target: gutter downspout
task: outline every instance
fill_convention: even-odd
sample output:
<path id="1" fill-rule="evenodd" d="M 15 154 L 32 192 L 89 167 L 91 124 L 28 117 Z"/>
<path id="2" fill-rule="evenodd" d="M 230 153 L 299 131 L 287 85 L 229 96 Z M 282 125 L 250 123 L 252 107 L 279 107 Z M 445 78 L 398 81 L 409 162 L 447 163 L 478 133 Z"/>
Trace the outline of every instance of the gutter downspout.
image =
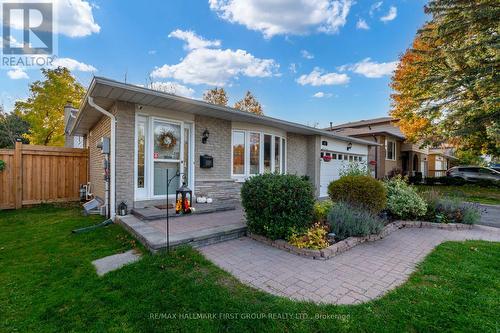
<path id="1" fill-rule="evenodd" d="M 116 156 L 115 152 L 116 124 L 116 119 L 114 115 L 101 107 L 94 102 L 93 98 L 89 96 L 88 101 L 89 105 L 99 112 L 110 118 L 111 126 L 111 136 L 110 140 L 111 150 L 111 160 L 110 183 L 110 213 L 109 211 L 111 221 L 114 220 L 115 214 L 115 176 L 116 172 L 115 170 L 116 160 L 115 156 Z"/>

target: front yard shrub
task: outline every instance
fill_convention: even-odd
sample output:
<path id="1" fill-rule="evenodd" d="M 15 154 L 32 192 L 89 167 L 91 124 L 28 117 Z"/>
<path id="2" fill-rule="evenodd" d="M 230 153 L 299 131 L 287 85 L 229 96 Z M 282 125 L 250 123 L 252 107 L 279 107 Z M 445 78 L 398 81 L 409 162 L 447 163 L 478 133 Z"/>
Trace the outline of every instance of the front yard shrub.
<path id="1" fill-rule="evenodd" d="M 303 232 L 310 226 L 313 221 L 313 214 L 314 196 L 313 185 L 308 181 L 301 177 L 290 175 L 271 174 L 266 174 L 253 176 L 242 185 L 241 192 L 242 205 L 245 211 L 249 231 L 273 239 L 287 239 L 291 234 L 293 227 L 296 232 Z"/>
<path id="2" fill-rule="evenodd" d="M 429 191 L 422 194 L 426 202 L 428 207 L 425 219 L 431 222 L 442 223 L 455 223 L 474 224 L 478 223 L 481 217 L 481 213 L 479 205 L 475 204 L 462 202 L 459 198 L 449 197 L 442 197 L 437 191 Z"/>
<path id="3" fill-rule="evenodd" d="M 386 204 L 386 190 L 381 182 L 369 176 L 355 175 L 357 176 L 348 176 L 342 177 L 338 180 L 331 182 L 328 187 L 328 193 L 333 202 L 341 201 L 347 203 L 352 206 L 365 209 L 372 213 L 377 214 L 385 208 Z"/>
<path id="4" fill-rule="evenodd" d="M 0 161 L 0 172 L 2 172 L 5 168 L 6 164 L 5 161 L 1 160 Z"/>
<path id="5" fill-rule="evenodd" d="M 328 223 L 330 226 L 330 231 L 334 233 L 336 239 L 341 240 L 352 236 L 357 237 L 365 236 L 379 233 L 382 229 L 384 225 L 384 221 L 377 216 L 363 209 L 355 207 L 343 202 L 335 204 L 328 215 Z"/>
<path id="6" fill-rule="evenodd" d="M 288 240 L 289 243 L 299 248 L 320 249 L 325 248 L 329 246 L 328 239 L 327 241 L 328 228 L 324 225 L 318 222 L 317 222 L 304 233 L 300 233 L 292 231 L 292 233 Z"/>
<path id="7" fill-rule="evenodd" d="M 400 175 L 385 181 L 384 185 L 387 191 L 387 209 L 392 216 L 402 219 L 416 219 L 425 215 L 427 208 L 426 202 L 419 195 L 413 186 L 409 185 Z"/>
<path id="8" fill-rule="evenodd" d="M 315 202 L 313 210 L 313 215 L 314 221 L 318 222 L 322 222 L 326 221 L 328 213 L 332 207 L 333 206 L 333 202 L 331 200 L 327 199 L 328 200 L 324 200 Z"/>

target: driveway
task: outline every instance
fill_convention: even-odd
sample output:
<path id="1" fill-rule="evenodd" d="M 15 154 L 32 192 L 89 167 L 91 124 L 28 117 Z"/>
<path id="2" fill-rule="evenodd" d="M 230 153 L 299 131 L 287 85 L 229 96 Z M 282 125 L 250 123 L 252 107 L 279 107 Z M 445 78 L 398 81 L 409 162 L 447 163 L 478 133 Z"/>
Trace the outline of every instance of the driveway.
<path id="1" fill-rule="evenodd" d="M 362 244 L 329 260 L 315 260 L 298 256 L 250 239 L 246 237 L 200 248 L 201 252 L 210 260 L 248 285 L 275 295 L 287 297 L 293 299 L 311 301 L 319 303 L 354 304 L 368 301 L 383 295 L 390 290 L 403 284 L 419 262 L 440 243 L 450 240 L 462 241 L 466 239 L 500 241 L 500 229 L 482 226 L 476 226 L 471 230 L 450 231 L 437 229 L 400 229 L 381 240 Z"/>
<path id="2" fill-rule="evenodd" d="M 481 220 L 479 224 L 489 226 L 500 228 L 500 205 L 489 205 L 481 204 L 480 206 L 483 211 L 481 215 Z"/>

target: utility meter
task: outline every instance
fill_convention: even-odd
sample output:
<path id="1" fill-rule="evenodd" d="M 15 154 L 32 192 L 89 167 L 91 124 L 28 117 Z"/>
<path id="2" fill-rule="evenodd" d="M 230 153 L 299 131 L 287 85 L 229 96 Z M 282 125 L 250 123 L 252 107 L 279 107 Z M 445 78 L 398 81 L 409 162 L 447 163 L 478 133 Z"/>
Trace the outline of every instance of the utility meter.
<path id="1" fill-rule="evenodd" d="M 100 142 L 97 144 L 97 148 L 99 148 L 100 149 L 102 154 L 110 154 L 110 138 L 106 137 L 102 137 Z"/>

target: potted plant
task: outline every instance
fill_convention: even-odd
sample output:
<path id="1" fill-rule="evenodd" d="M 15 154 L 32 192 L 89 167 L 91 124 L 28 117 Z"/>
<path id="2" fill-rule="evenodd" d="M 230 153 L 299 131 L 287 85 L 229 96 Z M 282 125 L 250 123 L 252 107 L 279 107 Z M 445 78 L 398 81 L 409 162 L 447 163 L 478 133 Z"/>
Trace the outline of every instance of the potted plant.
<path id="1" fill-rule="evenodd" d="M 324 162 L 330 162 L 332 159 L 333 158 L 329 155 L 325 155 L 321 158 L 323 158 Z"/>

